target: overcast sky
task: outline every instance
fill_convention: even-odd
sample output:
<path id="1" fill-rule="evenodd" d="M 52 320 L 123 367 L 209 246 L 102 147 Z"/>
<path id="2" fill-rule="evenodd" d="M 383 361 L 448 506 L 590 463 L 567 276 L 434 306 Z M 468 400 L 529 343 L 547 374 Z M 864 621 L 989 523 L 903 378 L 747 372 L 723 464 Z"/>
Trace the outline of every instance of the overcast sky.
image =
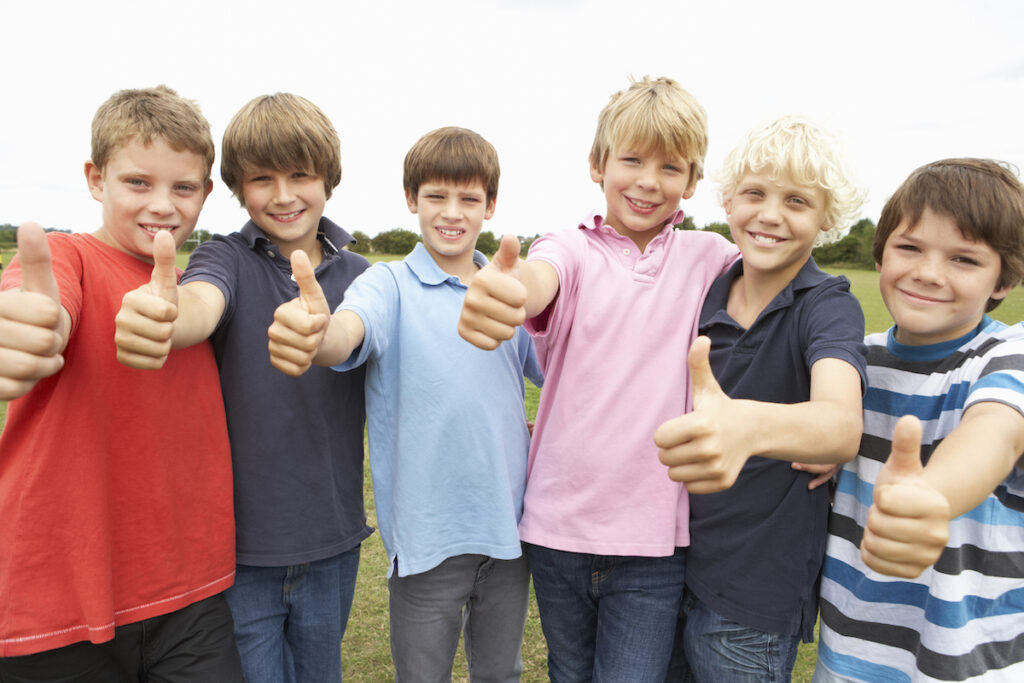
<path id="1" fill-rule="evenodd" d="M 349 230 L 373 234 L 396 227 L 417 228 L 402 198 L 401 165 L 406 151 L 421 134 L 443 125 L 459 125 L 476 130 L 495 145 L 503 168 L 497 210 L 486 229 L 528 235 L 574 226 L 588 211 L 602 208 L 602 194 L 588 176 L 587 158 L 599 110 L 632 76 L 667 75 L 692 92 L 707 110 L 711 129 L 707 167 L 713 170 L 746 129 L 779 113 L 802 113 L 841 133 L 869 196 L 863 215 L 876 221 L 884 200 L 911 170 L 928 161 L 951 156 L 988 156 L 1024 166 L 1024 2 L 863 0 L 847 2 L 636 0 L 519 0 L 417 1 L 357 0 L 37 2 L 0 0 L 0 38 L 4 100 L 0 138 L 0 224 L 36 220 L 47 226 L 88 232 L 97 229 L 101 208 L 87 193 L 82 167 L 89 154 L 89 127 L 94 111 L 114 90 L 165 83 L 201 104 L 218 144 L 230 116 L 255 95 L 283 91 L 298 93 L 318 104 L 334 122 L 342 141 L 343 178 L 325 213 Z M 214 172 L 215 185 L 198 225 L 223 234 L 240 228 L 246 217 Z M 701 225 L 724 218 L 712 182 L 705 180 L 683 208 Z"/>

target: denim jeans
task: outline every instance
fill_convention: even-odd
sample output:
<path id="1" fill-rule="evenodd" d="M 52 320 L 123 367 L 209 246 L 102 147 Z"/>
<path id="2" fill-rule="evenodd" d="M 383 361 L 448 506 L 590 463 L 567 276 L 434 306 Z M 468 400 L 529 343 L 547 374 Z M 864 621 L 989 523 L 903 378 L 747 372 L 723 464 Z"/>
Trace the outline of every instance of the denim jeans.
<path id="1" fill-rule="evenodd" d="M 593 681 L 597 683 L 663 681 L 667 671 L 685 577 L 685 548 L 677 548 L 674 555 L 665 557 L 605 556 L 561 551 L 527 544 L 542 629 L 548 644 L 548 665 L 550 680 L 554 683 Z"/>
<path id="2" fill-rule="evenodd" d="M 475 683 L 518 683 L 522 673 L 521 651 L 529 596 L 529 566 L 525 556 L 510 560 L 500 560 L 477 554 L 467 554 L 448 558 L 434 569 L 400 578 L 396 570 L 389 579 L 390 637 L 397 682 L 432 683 L 449 682 L 460 634 L 463 632 L 469 678 Z"/>
<path id="3" fill-rule="evenodd" d="M 247 683 L 326 683 L 342 681 L 340 649 L 352 604 L 361 548 L 357 546 L 339 555 L 309 563 L 283 567 L 260 567 L 241 565 L 237 566 L 235 584 L 225 592 L 235 623 L 235 635 Z"/>
<path id="4" fill-rule="evenodd" d="M 692 681 L 696 683 L 774 683 L 790 681 L 800 642 L 800 637 L 765 632 L 750 628 L 726 618 L 711 609 L 687 589 L 684 596 L 679 623 L 682 637 L 677 634 L 672 671 L 667 681 Z M 681 642 L 683 653 L 679 652 Z"/>

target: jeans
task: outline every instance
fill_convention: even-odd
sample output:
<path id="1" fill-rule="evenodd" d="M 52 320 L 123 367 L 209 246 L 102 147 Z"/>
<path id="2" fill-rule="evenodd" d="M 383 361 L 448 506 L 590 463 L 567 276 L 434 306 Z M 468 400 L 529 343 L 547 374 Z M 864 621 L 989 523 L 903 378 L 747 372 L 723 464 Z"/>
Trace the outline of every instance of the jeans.
<path id="1" fill-rule="evenodd" d="M 467 554 L 448 558 L 434 569 L 400 578 L 396 570 L 389 579 L 391 651 L 395 665 L 397 682 L 434 683 L 449 682 L 460 634 L 463 633 L 469 678 L 474 683 L 518 683 L 522 673 L 521 651 L 529 596 L 529 564 L 524 556 L 510 560 L 500 560 L 477 554 Z"/>
<path id="2" fill-rule="evenodd" d="M 326 683 L 342 681 L 340 649 L 352 604 L 361 548 L 357 546 L 339 555 L 309 563 L 283 567 L 260 567 L 241 565 L 237 566 L 235 584 L 225 592 L 235 622 L 235 635 L 247 683 Z"/>
<path id="3" fill-rule="evenodd" d="M 672 673 L 667 679 L 673 681 L 692 681 L 698 683 L 773 683 L 790 681 L 800 642 L 800 637 L 765 632 L 750 628 L 721 616 L 687 590 L 684 595 L 679 625 L 682 630 L 682 638 L 677 634 Z M 683 652 L 679 652 L 681 639 Z"/>
<path id="4" fill-rule="evenodd" d="M 561 551 L 527 544 L 542 627 L 549 648 L 548 665 L 550 680 L 554 683 L 593 681 L 600 683 L 662 681 L 667 672 L 685 578 L 685 548 L 677 548 L 674 555 L 666 557 L 604 556 Z"/>

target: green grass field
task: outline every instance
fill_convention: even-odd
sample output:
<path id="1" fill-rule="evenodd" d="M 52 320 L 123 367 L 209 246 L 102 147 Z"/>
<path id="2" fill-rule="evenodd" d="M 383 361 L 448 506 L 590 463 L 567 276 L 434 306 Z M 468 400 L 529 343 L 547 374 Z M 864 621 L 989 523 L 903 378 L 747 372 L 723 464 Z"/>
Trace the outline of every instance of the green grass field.
<path id="1" fill-rule="evenodd" d="M 351 680 L 372 682 L 393 680 L 388 640 L 387 599 L 386 575 L 387 559 L 379 538 L 375 534 L 364 543 L 355 599 L 342 651 L 346 676 Z M 872 332 L 885 330 L 892 324 L 878 294 L 877 275 L 874 271 L 839 271 L 851 280 L 852 289 L 865 311 L 867 331 Z M 535 601 L 531 600 L 523 648 L 524 669 L 523 682 L 546 681 L 546 648 L 540 628 Z M 1024 291 L 1017 288 L 993 314 L 994 318 L 1011 323 L 1024 319 Z M 797 682 L 809 681 L 813 670 L 816 646 L 809 644 L 801 647 L 793 678 Z M 369 474 L 367 469 L 365 492 L 370 523 L 375 526 L 375 512 Z M 539 392 L 532 384 L 527 391 L 527 411 L 531 417 L 535 414 Z M 454 681 L 468 681 L 462 649 L 457 657 Z M 0 426 L 4 419 L 6 405 L 0 401 Z M 185 266 L 186 258 L 179 257 L 179 265 Z"/>

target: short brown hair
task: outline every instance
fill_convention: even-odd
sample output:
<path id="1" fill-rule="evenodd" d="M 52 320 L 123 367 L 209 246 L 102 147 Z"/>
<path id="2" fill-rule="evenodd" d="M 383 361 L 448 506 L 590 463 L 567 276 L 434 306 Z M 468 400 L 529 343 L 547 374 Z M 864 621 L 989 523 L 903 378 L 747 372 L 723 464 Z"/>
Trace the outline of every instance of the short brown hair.
<path id="1" fill-rule="evenodd" d="M 209 180 L 214 159 L 215 151 L 209 125 L 195 102 L 181 97 L 173 90 L 162 84 L 153 88 L 139 89 L 127 89 L 116 92 L 99 107 L 92 121 L 91 160 L 101 172 L 116 150 L 135 139 L 144 146 L 149 144 L 156 138 L 162 138 L 177 151 L 186 150 L 202 156 L 205 164 L 204 182 Z"/>
<path id="2" fill-rule="evenodd" d="M 221 171 L 221 178 L 244 207 L 242 187 L 246 171 L 255 168 L 266 168 L 281 172 L 303 171 L 314 174 L 323 180 L 326 198 L 330 198 L 333 190 L 340 182 L 342 170 L 339 136 L 329 119 L 315 104 L 300 96 L 288 93 L 257 96 L 240 109 L 230 121 L 223 136 Z"/>
<path id="3" fill-rule="evenodd" d="M 883 208 L 873 241 L 873 255 L 876 263 L 881 264 L 885 244 L 897 227 L 905 221 L 912 228 L 917 225 L 926 208 L 953 219 L 964 238 L 988 244 L 1001 258 L 1001 270 L 997 285 L 999 289 L 1018 285 L 1024 277 L 1024 189 L 1014 170 L 1008 164 L 988 159 L 960 158 L 936 161 L 916 169 L 888 200 Z M 986 310 L 990 311 L 998 305 L 999 300 L 990 299 Z"/>
<path id="4" fill-rule="evenodd" d="M 405 191 L 412 197 L 417 196 L 419 188 L 422 184 L 434 181 L 443 181 L 464 185 L 479 180 L 484 188 L 488 204 L 496 198 L 500 174 L 500 168 L 496 151 L 492 145 L 480 135 L 468 129 L 457 127 L 445 127 L 431 131 L 420 138 L 407 153 L 404 161 L 403 184 Z"/>
<path id="5" fill-rule="evenodd" d="M 628 89 L 614 93 L 600 114 L 590 157 L 590 166 L 603 171 L 612 148 L 626 146 L 645 152 L 654 151 L 680 157 L 691 163 L 689 185 L 691 189 L 703 176 L 703 167 L 708 145 L 706 113 L 694 97 L 674 80 L 664 77 L 653 79 L 646 75 L 642 80 L 632 82 Z"/>

